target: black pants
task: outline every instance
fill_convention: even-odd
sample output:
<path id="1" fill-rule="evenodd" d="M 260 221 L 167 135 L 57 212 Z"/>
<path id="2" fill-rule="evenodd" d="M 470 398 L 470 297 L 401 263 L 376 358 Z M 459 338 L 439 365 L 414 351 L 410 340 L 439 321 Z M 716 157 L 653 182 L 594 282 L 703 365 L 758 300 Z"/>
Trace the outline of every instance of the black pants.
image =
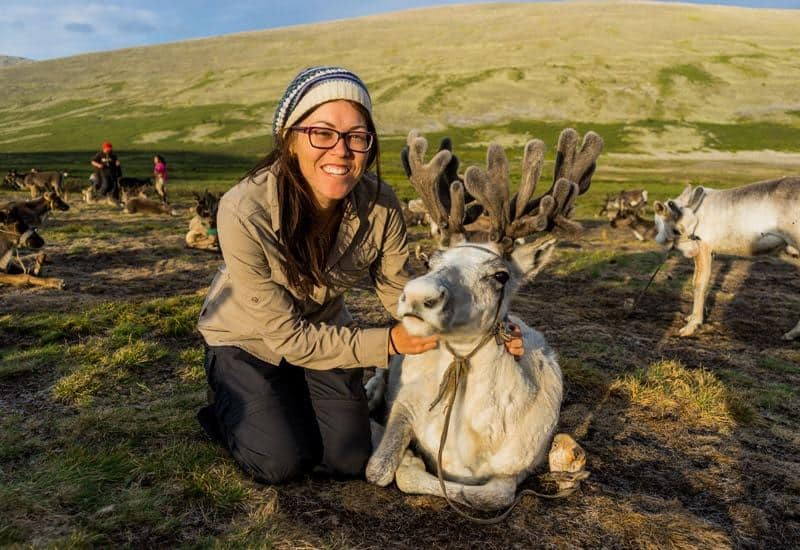
<path id="1" fill-rule="evenodd" d="M 100 195 L 104 196 L 110 193 L 114 196 L 115 195 L 114 191 L 116 186 L 116 178 L 110 173 L 102 171 L 97 172 L 98 183 L 96 185 L 96 189 Z"/>
<path id="2" fill-rule="evenodd" d="M 369 413 L 362 381 L 362 369 L 338 369 L 319 371 L 301 368 L 283 361 L 277 366 L 263 361 L 236 347 L 209 347 L 206 352 L 205 366 L 209 384 L 214 393 L 214 403 L 210 406 L 222 439 L 241 468 L 258 481 L 273 484 L 290 480 L 312 471 L 339 477 L 362 476 L 371 451 Z"/>

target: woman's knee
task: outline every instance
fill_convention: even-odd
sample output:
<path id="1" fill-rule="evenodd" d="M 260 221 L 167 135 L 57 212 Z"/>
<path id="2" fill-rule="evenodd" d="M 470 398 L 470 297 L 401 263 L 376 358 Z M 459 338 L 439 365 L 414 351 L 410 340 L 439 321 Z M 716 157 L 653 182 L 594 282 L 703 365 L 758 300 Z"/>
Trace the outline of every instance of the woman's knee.
<path id="1" fill-rule="evenodd" d="M 331 475 L 341 477 L 358 477 L 363 475 L 372 450 L 370 433 L 363 430 L 354 431 L 342 437 L 326 437 L 323 461 L 323 466 Z"/>
<path id="2" fill-rule="evenodd" d="M 243 447 L 238 446 L 231 449 L 231 454 L 242 469 L 257 481 L 267 484 L 280 484 L 300 478 L 311 470 L 315 462 L 308 454 L 296 452 L 289 449 L 275 450 L 265 453 Z"/>

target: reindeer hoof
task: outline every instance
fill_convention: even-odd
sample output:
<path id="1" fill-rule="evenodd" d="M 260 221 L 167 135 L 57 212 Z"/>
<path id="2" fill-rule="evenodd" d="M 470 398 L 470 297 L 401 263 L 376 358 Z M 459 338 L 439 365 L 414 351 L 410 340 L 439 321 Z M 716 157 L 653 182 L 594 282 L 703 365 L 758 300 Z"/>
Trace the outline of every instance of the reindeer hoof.
<path id="1" fill-rule="evenodd" d="M 786 341 L 792 341 L 797 338 L 797 337 L 800 333 L 794 331 L 790 331 L 782 335 L 782 339 Z"/>
<path id="2" fill-rule="evenodd" d="M 394 471 L 380 460 L 373 457 L 368 462 L 365 474 L 367 481 L 381 487 L 387 487 L 394 479 Z"/>
<path id="3" fill-rule="evenodd" d="M 684 337 L 693 335 L 695 331 L 699 325 L 699 323 L 690 322 L 679 330 L 679 336 Z"/>

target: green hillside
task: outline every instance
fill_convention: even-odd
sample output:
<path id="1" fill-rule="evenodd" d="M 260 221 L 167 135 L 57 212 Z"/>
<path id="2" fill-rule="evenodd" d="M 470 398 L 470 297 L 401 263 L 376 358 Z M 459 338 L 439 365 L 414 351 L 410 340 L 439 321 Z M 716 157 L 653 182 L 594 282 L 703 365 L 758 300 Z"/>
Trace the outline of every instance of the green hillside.
<path id="1" fill-rule="evenodd" d="M 401 135 L 412 126 L 430 130 L 452 127 L 490 127 L 476 138 L 483 142 L 497 132 L 508 142 L 522 141 L 530 129 L 526 121 L 602 123 L 616 129 L 618 149 L 631 152 L 752 149 L 794 150 L 800 142 L 800 95 L 800 48 L 795 31 L 800 27 L 800 10 L 757 10 L 731 7 L 624 3 L 466 5 L 414 10 L 355 19 L 78 56 L 0 68 L 0 151 L 69 150 L 92 148 L 103 138 L 111 138 L 126 148 L 141 148 L 254 151 L 263 149 L 273 108 L 282 90 L 299 68 L 314 64 L 341 64 L 358 72 L 370 86 L 381 131 Z M 730 125 L 743 125 L 745 135 L 725 130 Z M 508 134 L 511 120 L 520 134 Z"/>

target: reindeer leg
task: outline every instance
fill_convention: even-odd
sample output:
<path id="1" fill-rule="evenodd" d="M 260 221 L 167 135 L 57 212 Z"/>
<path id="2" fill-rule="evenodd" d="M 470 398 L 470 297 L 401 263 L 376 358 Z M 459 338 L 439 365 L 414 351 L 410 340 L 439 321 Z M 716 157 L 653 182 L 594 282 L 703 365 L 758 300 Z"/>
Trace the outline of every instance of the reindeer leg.
<path id="1" fill-rule="evenodd" d="M 508 476 L 501 476 L 489 480 L 485 483 L 480 485 L 468 485 L 451 481 L 445 481 L 445 489 L 449 498 L 457 503 L 481 510 L 495 510 L 507 507 L 514 501 L 517 485 L 516 478 Z M 402 462 L 396 473 L 396 482 L 398 487 L 402 492 L 412 494 L 425 494 L 443 497 L 441 486 L 438 477 L 426 471 L 424 463 L 409 450 L 404 457 Z"/>
<path id="2" fill-rule="evenodd" d="M 60 279 L 44 277 L 37 277 L 27 274 L 9 274 L 0 272 L 0 284 L 7 284 L 15 286 L 37 286 L 50 288 L 63 289 L 64 287 L 64 281 Z"/>
<path id="3" fill-rule="evenodd" d="M 412 434 L 412 427 L 405 408 L 400 403 L 395 403 L 392 408 L 383 436 L 368 462 L 366 469 L 366 477 L 368 481 L 380 486 L 386 486 L 393 481 L 396 471 L 411 440 Z"/>
<path id="4" fill-rule="evenodd" d="M 794 328 L 789 331 L 782 336 L 783 339 L 789 341 L 793 340 L 799 336 L 800 336 L 800 321 L 798 321 Z"/>
<path id="5" fill-rule="evenodd" d="M 693 307 L 691 315 L 687 319 L 687 324 L 679 330 L 679 336 L 688 336 L 693 334 L 698 326 L 702 324 L 704 320 L 704 304 L 711 272 L 711 247 L 701 242 L 697 246 L 697 252 L 694 257 L 695 268 L 693 276 Z"/>

